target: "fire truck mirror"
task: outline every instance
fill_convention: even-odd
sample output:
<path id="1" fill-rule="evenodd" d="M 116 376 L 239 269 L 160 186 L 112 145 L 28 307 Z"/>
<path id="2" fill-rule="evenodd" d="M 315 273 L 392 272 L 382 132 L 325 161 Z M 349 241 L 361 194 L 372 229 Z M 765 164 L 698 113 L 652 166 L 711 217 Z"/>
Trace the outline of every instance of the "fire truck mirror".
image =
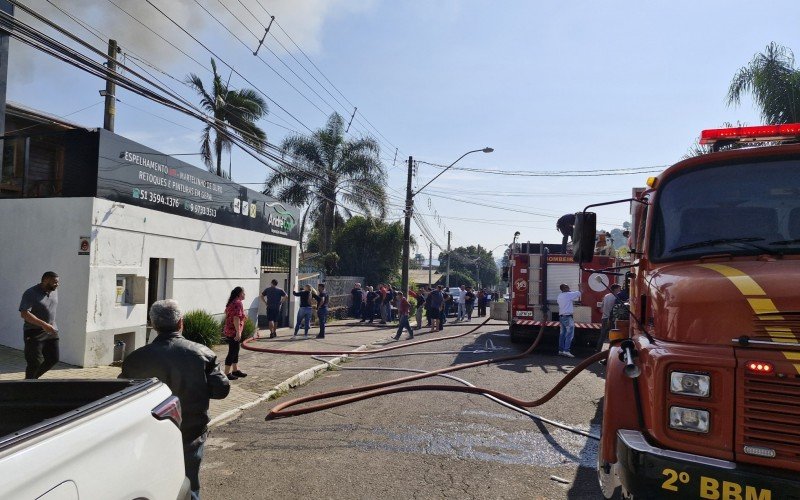
<path id="1" fill-rule="evenodd" d="M 596 214 L 592 212 L 577 212 L 576 216 L 573 234 L 573 259 L 575 262 L 582 263 L 590 262 L 593 258 L 595 249 L 596 225 Z"/>

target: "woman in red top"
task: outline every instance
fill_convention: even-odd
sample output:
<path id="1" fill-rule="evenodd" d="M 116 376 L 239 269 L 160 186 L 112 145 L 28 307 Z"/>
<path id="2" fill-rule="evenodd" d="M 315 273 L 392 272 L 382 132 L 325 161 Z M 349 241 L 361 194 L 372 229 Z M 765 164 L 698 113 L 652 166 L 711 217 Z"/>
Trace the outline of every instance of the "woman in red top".
<path id="1" fill-rule="evenodd" d="M 246 316 L 244 311 L 242 302 L 245 297 L 245 293 L 242 287 L 236 287 L 232 291 L 226 305 L 225 314 L 225 322 L 223 332 L 229 348 L 225 361 L 225 365 L 224 372 L 229 380 L 246 377 L 246 373 L 239 370 L 238 365 L 238 361 L 240 346 Z"/>

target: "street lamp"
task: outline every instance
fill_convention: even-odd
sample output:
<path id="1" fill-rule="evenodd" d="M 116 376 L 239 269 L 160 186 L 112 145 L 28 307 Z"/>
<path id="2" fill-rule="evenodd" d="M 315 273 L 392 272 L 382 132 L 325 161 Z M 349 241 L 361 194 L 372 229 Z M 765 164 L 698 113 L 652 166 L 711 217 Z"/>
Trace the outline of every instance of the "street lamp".
<path id="1" fill-rule="evenodd" d="M 455 160 L 432 179 L 416 191 L 412 191 L 413 161 L 413 157 L 409 156 L 408 161 L 407 187 L 406 194 L 404 236 L 402 273 L 401 278 L 401 288 L 403 293 L 407 293 L 408 286 L 410 247 L 410 229 L 411 219 L 413 212 L 413 198 L 434 181 L 464 157 L 470 154 L 478 152 L 490 153 L 494 151 L 490 146 L 485 148 L 468 151 Z"/>

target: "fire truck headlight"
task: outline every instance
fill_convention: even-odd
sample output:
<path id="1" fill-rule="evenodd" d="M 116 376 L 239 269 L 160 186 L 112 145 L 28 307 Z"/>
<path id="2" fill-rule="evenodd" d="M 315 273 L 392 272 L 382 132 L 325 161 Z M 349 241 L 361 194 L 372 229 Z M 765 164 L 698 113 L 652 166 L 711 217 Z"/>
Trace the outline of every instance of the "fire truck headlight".
<path id="1" fill-rule="evenodd" d="M 670 409 L 670 427 L 674 429 L 702 433 L 708 433 L 710 424 L 710 415 L 708 411 L 704 410 L 695 409 L 672 406 Z"/>
<path id="2" fill-rule="evenodd" d="M 670 372 L 670 391 L 674 394 L 702 397 L 708 397 L 710 394 L 710 376 L 694 373 Z"/>

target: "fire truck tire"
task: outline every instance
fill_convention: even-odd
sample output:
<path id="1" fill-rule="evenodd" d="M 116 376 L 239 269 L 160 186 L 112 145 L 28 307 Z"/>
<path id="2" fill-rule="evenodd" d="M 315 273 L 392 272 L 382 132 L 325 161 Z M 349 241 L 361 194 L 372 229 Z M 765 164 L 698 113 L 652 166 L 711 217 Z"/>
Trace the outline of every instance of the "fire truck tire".
<path id="1" fill-rule="evenodd" d="M 602 440 L 597 452 L 597 468 L 598 480 L 603 498 L 609 500 L 633 500 L 633 497 L 624 495 L 622 489 L 612 467 L 606 464 L 601 463 L 602 451 Z"/>
<path id="2" fill-rule="evenodd" d="M 510 341 L 515 344 L 519 344 L 524 342 L 525 340 L 522 334 L 522 329 L 519 325 L 513 324 L 509 326 Z"/>

